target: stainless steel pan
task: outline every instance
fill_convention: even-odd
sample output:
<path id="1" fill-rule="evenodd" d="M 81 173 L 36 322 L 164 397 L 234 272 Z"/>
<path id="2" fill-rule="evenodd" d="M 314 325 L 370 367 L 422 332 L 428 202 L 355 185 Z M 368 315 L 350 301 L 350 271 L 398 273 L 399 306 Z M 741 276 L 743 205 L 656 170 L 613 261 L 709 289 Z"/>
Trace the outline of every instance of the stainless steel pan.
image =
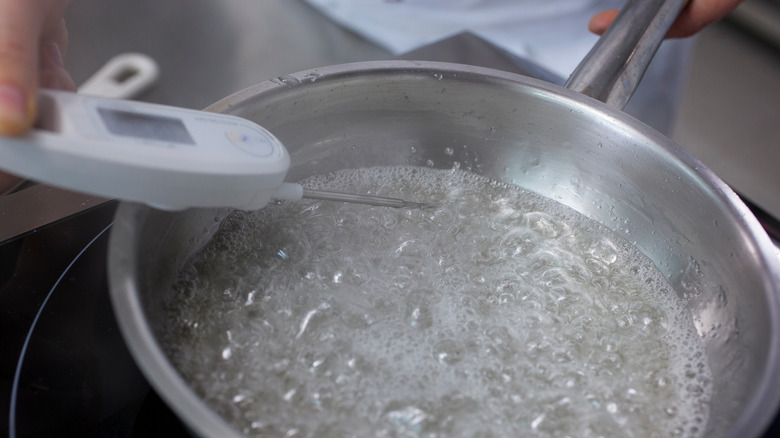
<path id="1" fill-rule="evenodd" d="M 674 142 L 620 111 L 663 35 L 684 1 L 631 1 L 610 31 L 571 77 L 567 88 L 504 72 L 455 64 L 403 61 L 362 63 L 321 68 L 289 75 L 286 80 L 261 83 L 214 104 L 209 109 L 245 117 L 266 126 L 287 145 L 293 161 L 288 180 L 345 168 L 382 165 L 427 165 L 449 169 L 456 161 L 480 174 L 511 183 L 556 200 L 626 236 L 658 266 L 687 305 L 704 344 L 715 381 L 707 436 L 742 437 L 759 436 L 774 414 L 780 395 L 780 266 L 770 240 L 737 196 L 716 176 Z M 179 376 L 155 338 L 166 329 L 167 318 L 163 303 L 182 263 L 212 235 L 227 210 L 193 210 L 171 214 L 127 202 L 119 207 L 111 238 L 109 260 L 111 295 L 118 321 L 132 353 L 154 387 L 196 433 L 212 438 L 240 435 L 209 409 Z M 450 155 L 443 150 L 453 144 L 469 146 Z M 633 32 L 640 27 L 650 31 Z"/>

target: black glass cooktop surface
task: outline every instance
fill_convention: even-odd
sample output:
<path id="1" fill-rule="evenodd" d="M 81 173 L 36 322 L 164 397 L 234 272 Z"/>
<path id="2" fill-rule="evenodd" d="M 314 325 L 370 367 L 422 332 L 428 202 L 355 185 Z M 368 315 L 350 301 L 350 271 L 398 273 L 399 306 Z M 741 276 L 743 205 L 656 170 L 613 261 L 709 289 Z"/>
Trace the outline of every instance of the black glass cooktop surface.
<path id="1" fill-rule="evenodd" d="M 19 437 L 165 437 L 189 436 L 182 424 L 150 387 L 136 366 L 122 339 L 115 321 L 107 290 L 106 263 L 108 232 L 115 208 L 115 203 L 109 203 L 3 243 L 0 248 L 0 346 L 0 436 Z"/>

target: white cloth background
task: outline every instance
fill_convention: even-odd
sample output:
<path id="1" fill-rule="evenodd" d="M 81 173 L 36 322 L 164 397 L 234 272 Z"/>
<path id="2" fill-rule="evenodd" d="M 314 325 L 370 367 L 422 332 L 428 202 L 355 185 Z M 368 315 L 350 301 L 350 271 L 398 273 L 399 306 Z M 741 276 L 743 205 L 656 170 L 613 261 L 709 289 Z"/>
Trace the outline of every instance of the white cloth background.
<path id="1" fill-rule="evenodd" d="M 590 16 L 607 9 L 619 9 L 625 0 L 305 0 L 310 4 L 338 23 L 395 54 L 404 53 L 464 31 L 469 31 L 514 54 L 558 74 L 562 79 L 567 77 L 599 38 L 588 31 L 587 26 Z M 665 41 L 626 111 L 666 134 L 671 131 L 687 71 L 687 61 L 691 45 L 689 41 Z"/>

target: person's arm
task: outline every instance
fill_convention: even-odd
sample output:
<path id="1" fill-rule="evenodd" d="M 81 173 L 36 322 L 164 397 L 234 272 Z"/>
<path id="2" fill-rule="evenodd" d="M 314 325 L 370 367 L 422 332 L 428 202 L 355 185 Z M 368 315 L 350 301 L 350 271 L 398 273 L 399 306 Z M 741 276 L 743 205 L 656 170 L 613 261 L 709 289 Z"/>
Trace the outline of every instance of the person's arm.
<path id="1" fill-rule="evenodd" d="M 723 18 L 738 6 L 743 0 L 690 0 L 682 11 L 667 35 L 668 38 L 679 38 L 691 36 L 695 34 L 707 26 L 716 22 Z M 589 30 L 594 33 L 601 35 L 607 28 L 618 14 L 618 10 L 608 10 L 595 15 L 591 19 L 589 23 Z"/>
<path id="2" fill-rule="evenodd" d="M 72 80 L 63 67 L 63 56 L 66 50 L 68 37 L 63 18 L 64 11 L 71 0 L 0 0 L 0 135 L 20 135 L 27 131 L 34 121 L 36 112 L 36 91 L 39 86 L 75 90 Z"/>

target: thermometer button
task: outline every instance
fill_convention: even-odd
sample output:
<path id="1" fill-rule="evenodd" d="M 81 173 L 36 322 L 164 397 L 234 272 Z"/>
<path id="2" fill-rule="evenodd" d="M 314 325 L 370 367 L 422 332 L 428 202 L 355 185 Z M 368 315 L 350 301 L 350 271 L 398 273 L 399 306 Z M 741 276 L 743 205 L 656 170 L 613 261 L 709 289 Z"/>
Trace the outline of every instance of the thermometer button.
<path id="1" fill-rule="evenodd" d="M 229 140 L 240 149 L 252 155 L 260 157 L 267 157 L 272 155 L 274 151 L 274 146 L 272 141 L 268 136 L 253 130 L 240 129 L 236 130 L 227 131 L 226 134 Z"/>

